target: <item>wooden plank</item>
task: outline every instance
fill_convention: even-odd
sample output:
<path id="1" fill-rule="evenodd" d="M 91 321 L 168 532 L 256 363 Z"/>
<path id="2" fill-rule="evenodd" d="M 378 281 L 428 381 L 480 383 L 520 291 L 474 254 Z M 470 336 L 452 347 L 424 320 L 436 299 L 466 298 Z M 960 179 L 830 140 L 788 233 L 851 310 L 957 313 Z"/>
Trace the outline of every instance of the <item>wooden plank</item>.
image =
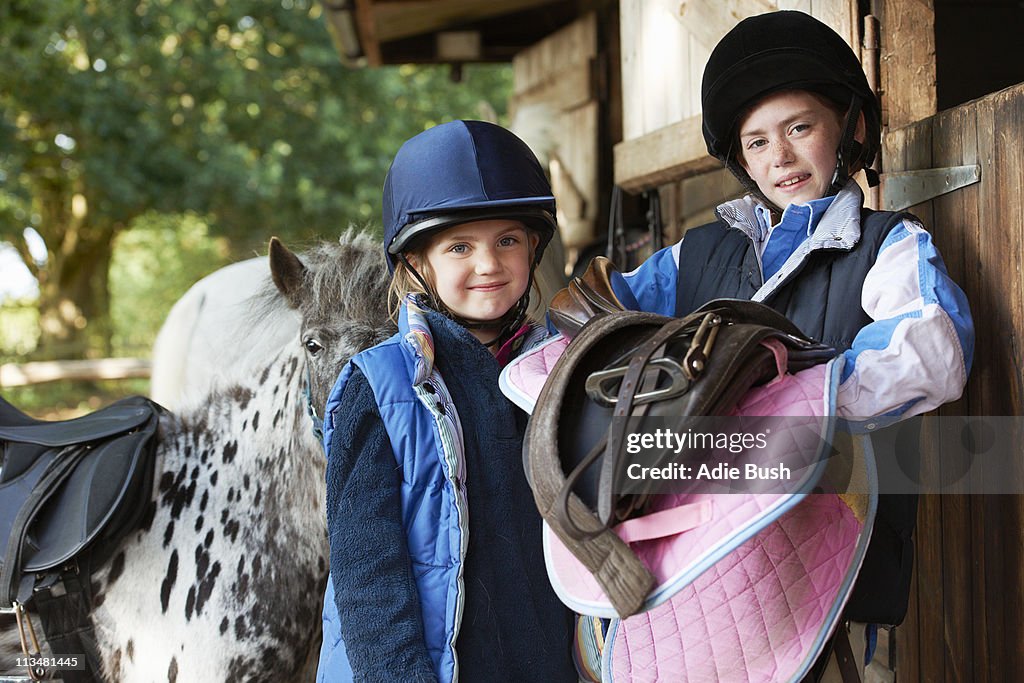
<path id="1" fill-rule="evenodd" d="M 644 89 L 644 71 L 642 67 L 640 48 L 640 31 L 642 12 L 642 0 L 620 0 L 620 26 L 621 66 L 623 139 L 627 140 L 642 137 L 645 104 Z"/>
<path id="2" fill-rule="evenodd" d="M 916 0 L 912 2 L 880 2 L 883 9 L 882 20 L 881 52 L 883 107 L 889 117 L 883 124 L 893 128 L 901 127 L 936 113 L 936 84 L 934 14 L 933 0 Z"/>
<path id="3" fill-rule="evenodd" d="M 895 661 L 898 681 L 917 681 L 922 680 L 919 670 L 920 655 L 919 604 L 929 596 L 921 596 L 918 587 L 917 571 L 919 566 L 915 561 L 915 568 L 911 578 L 910 595 L 907 614 L 902 624 L 895 629 Z"/>
<path id="4" fill-rule="evenodd" d="M 689 50 L 688 62 L 689 66 L 689 80 L 687 86 L 680 89 L 688 92 L 688 116 L 695 116 L 700 114 L 702 110 L 701 92 L 703 73 L 713 48 L 705 46 L 692 37 L 688 40 Z"/>
<path id="5" fill-rule="evenodd" d="M 377 39 L 381 43 L 430 33 L 450 28 L 463 27 L 471 23 L 541 6 L 548 4 L 549 0 L 489 0 L 483 3 L 476 0 L 399 0 L 401 1 L 373 2 L 373 16 Z"/>
<path id="6" fill-rule="evenodd" d="M 999 327 L 988 330 L 994 336 L 1000 335 L 1002 351 L 998 358 L 1002 372 L 1001 385 L 990 390 L 999 392 L 1001 399 L 996 405 L 997 415 L 1024 415 L 1024 276 L 1021 269 L 1024 258 L 1024 223 L 1020 208 L 1024 199 L 1024 163 L 1020 151 L 1024 138 L 1024 83 L 988 96 L 993 102 L 994 154 L 998 173 L 988 179 L 995 184 L 995 204 L 999 212 L 999 223 L 982 225 L 986 227 L 1001 226 L 996 230 L 988 230 L 994 239 L 1002 242 L 992 275 L 1004 303 L 995 322 Z M 1003 557 L 1001 582 L 1003 618 L 1001 626 L 1005 645 L 1003 672 L 1024 670 L 1024 588 L 1020 579 L 1020 569 L 1024 560 L 1024 496 L 1002 496 L 1000 501 L 1005 525 L 1001 528 Z M 1018 457 L 1015 462 L 1018 475 L 1024 469 Z"/>
<path id="7" fill-rule="evenodd" d="M 972 657 L 971 670 L 965 673 L 966 679 L 984 683 L 990 680 L 986 672 L 991 656 L 986 624 L 989 602 L 998 599 L 998 590 L 992 590 L 985 578 L 988 557 L 985 551 L 986 521 L 984 496 L 973 495 L 968 498 L 970 522 L 969 534 L 973 542 L 970 584 L 972 601 L 971 612 L 970 648 Z M 979 216 L 979 198 L 983 187 L 980 183 L 965 188 L 947 197 L 940 198 L 940 202 L 957 202 L 961 208 L 958 230 L 961 237 L 962 252 L 953 264 L 960 272 L 950 274 L 964 290 L 969 302 L 974 303 L 974 294 L 979 288 L 979 271 L 981 230 Z M 947 114 L 952 119 L 946 128 L 951 131 L 960 130 L 960 158 L 964 164 L 979 164 L 978 122 L 977 107 L 970 104 L 955 109 Z M 976 380 L 970 378 L 962 403 L 965 407 L 961 415 L 984 415 L 972 395 L 972 387 Z M 975 462 L 971 472 L 972 490 L 981 490 L 984 479 L 984 463 Z"/>
<path id="8" fill-rule="evenodd" d="M 380 41 L 376 29 L 372 0 L 355 0 L 355 16 L 360 42 L 370 67 L 378 67 L 382 65 L 382 58 L 380 48 Z"/>
<path id="9" fill-rule="evenodd" d="M 626 140 L 614 146 L 614 182 L 630 192 L 642 191 L 670 182 L 719 168 L 720 162 L 707 154 L 701 131 L 701 116 L 695 116 L 632 140 Z"/>
<path id="10" fill-rule="evenodd" d="M 971 522 L 970 502 L 966 494 L 969 482 L 967 475 L 973 460 L 957 441 L 940 438 L 935 450 L 940 457 L 941 481 L 946 493 L 940 496 L 942 527 L 940 531 L 942 540 L 943 649 L 945 653 L 945 680 L 951 682 L 973 679 L 973 644 L 974 614 L 971 606 L 977 601 L 973 593 L 972 560 L 975 556 Z M 950 276 L 957 282 L 963 282 L 966 208 L 961 194 L 955 192 L 938 198 L 932 203 L 934 223 L 931 227 L 936 245 L 944 257 Z M 975 136 L 973 129 L 966 129 L 972 112 L 961 110 L 935 117 L 932 129 L 932 165 L 938 167 L 965 164 L 966 147 L 962 138 Z M 967 414 L 965 399 L 942 407 L 938 415 L 951 416 Z"/>
<path id="11" fill-rule="evenodd" d="M 544 103 L 556 111 L 563 111 L 575 108 L 586 104 L 596 97 L 594 71 L 594 63 L 590 58 L 585 61 L 573 64 L 550 74 L 543 80 L 538 79 L 532 88 L 515 94 L 510 104 L 513 110 L 517 107 Z"/>
<path id="12" fill-rule="evenodd" d="M 1003 245 L 997 251 L 996 271 L 992 274 L 1001 289 L 1005 327 L 997 328 L 1002 337 L 1003 384 L 998 390 L 1003 399 L 994 415 L 1024 415 L 1024 277 L 1021 272 L 1024 261 L 1024 220 L 1021 209 L 1024 198 L 1024 162 L 1021 151 L 1024 140 L 1024 83 L 991 95 L 994 107 L 994 129 L 997 133 L 994 144 L 997 172 L 987 180 L 996 184 L 996 205 L 999 211 L 998 223 L 982 225 L 1001 227 L 990 231 Z"/>
<path id="13" fill-rule="evenodd" d="M 741 20 L 747 17 L 772 11 L 779 8 L 774 0 L 718 0 L 711 2 L 704 0 L 679 0 L 679 19 L 693 37 L 707 48 L 713 48 L 723 36 Z"/>
<path id="14" fill-rule="evenodd" d="M 62 361 L 42 361 L 19 364 L 13 363 L 0 365 L 0 387 L 6 388 L 31 385 L 63 380 L 98 380 L 150 377 L 151 361 L 134 358 L 110 358 L 105 359 Z"/>
<path id="15" fill-rule="evenodd" d="M 518 53 L 513 59 L 514 93 L 518 95 L 544 86 L 551 80 L 552 74 L 579 64 L 585 64 L 597 56 L 597 22 L 595 13 L 590 13 L 583 17 Z"/>
<path id="16" fill-rule="evenodd" d="M 687 29 L 673 12 L 674 4 L 663 2 L 644 2 L 642 6 L 640 21 L 640 35 L 636 37 L 639 48 L 640 62 L 638 66 L 642 72 L 643 84 L 641 95 L 644 99 L 643 109 L 642 130 L 645 134 L 682 119 L 679 103 L 688 100 L 686 92 L 691 85 L 687 82 L 688 66 L 688 54 Z"/>
<path id="17" fill-rule="evenodd" d="M 856 32 L 856 24 L 851 22 L 851 14 L 848 0 L 811 0 L 811 14 L 834 30 L 847 42 L 858 56 L 860 55 L 860 37 Z"/>
<path id="18" fill-rule="evenodd" d="M 1000 231 L 981 230 L 978 236 L 976 269 L 973 277 L 967 280 L 970 303 L 978 324 L 974 365 L 969 387 L 969 400 L 980 415 L 993 415 L 999 400 L 995 388 L 1001 384 L 997 361 L 1001 344 L 1000 334 L 987 333 L 995 321 L 987 315 L 1001 297 L 991 278 L 990 263 L 994 251 L 1002 250 L 1003 240 Z M 1005 522 L 999 501 L 993 496 L 982 496 L 978 505 L 984 525 L 980 538 L 984 565 L 980 567 L 981 577 L 989 590 L 981 624 L 990 654 L 982 680 L 999 682 L 1007 671 L 1003 668 L 1006 643 L 1003 625 L 1004 603 L 1000 596 L 1004 579 L 1002 569 L 1004 559 L 1001 541 Z M 989 221 L 999 220 L 1000 208 L 997 203 L 995 178 L 998 171 L 995 162 L 994 110 L 991 97 L 974 102 L 977 126 L 978 161 L 981 166 L 978 203 L 978 226 L 998 225 Z M 978 311 L 986 311 L 986 315 L 979 316 Z"/>

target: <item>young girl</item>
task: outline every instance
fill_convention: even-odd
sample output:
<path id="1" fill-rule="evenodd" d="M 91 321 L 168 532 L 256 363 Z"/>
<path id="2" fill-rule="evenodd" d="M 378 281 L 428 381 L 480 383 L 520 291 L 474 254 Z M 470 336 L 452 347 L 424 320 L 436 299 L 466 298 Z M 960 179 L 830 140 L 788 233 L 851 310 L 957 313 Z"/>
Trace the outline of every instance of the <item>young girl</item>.
<path id="1" fill-rule="evenodd" d="M 385 255 L 393 275 L 391 290 L 399 331 L 393 338 L 354 357 L 342 372 L 328 402 L 325 429 L 331 569 L 324 606 L 324 635 L 317 681 L 576 681 L 570 646 L 571 615 L 559 602 L 547 581 L 541 545 L 541 521 L 523 472 L 521 452 L 526 416 L 501 395 L 496 381 L 501 367 L 519 351 L 546 336 L 542 328 L 525 320 L 533 271 L 556 227 L 551 189 L 536 158 L 522 141 L 501 127 L 479 121 L 458 121 L 437 126 L 407 141 L 395 157 L 384 186 Z"/>

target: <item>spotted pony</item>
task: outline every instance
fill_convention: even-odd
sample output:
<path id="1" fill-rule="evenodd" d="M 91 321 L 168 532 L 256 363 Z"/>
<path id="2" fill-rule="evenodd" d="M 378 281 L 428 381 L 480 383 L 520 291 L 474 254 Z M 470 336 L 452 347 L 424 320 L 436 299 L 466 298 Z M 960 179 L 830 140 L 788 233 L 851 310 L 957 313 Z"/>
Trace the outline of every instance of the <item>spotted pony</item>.
<path id="1" fill-rule="evenodd" d="M 340 369 L 353 354 L 387 338 L 395 331 L 386 313 L 387 272 L 376 239 L 349 231 L 336 243 L 322 244 L 298 257 L 276 239 L 271 241 L 269 259 L 272 282 L 251 299 L 250 324 L 241 330 L 223 330 L 222 338 L 205 343 L 238 344 L 241 353 L 293 309 L 301 318 L 301 332 L 290 344 L 228 381 L 214 384 L 205 400 L 168 414 L 161 420 L 154 491 L 140 530 L 125 539 L 106 565 L 94 574 L 95 602 L 92 618 L 105 680 L 112 682 L 157 681 L 192 682 L 311 680 L 318 652 L 321 602 L 328 569 L 323 451 L 313 434 L 308 405 L 321 409 Z"/>

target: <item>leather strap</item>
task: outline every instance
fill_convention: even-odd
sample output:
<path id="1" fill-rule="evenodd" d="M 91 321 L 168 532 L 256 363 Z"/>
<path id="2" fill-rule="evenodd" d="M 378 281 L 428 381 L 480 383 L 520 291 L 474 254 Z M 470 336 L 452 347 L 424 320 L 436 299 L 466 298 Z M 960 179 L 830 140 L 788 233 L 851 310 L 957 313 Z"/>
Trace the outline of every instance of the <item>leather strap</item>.
<path id="1" fill-rule="evenodd" d="M 620 385 L 609 432 L 610 434 L 601 466 L 599 482 L 598 516 L 607 526 L 613 522 L 614 509 L 613 500 L 614 480 L 622 456 L 624 440 L 628 429 L 627 420 L 633 413 L 634 400 L 639 387 L 641 376 L 652 356 L 667 340 L 693 322 L 691 318 L 671 319 L 637 349 L 630 359 L 627 370 Z"/>
<path id="2" fill-rule="evenodd" d="M 65 591 L 59 595 L 53 595 L 53 586 L 35 591 L 33 600 L 40 617 L 46 639 L 55 658 L 68 657 L 77 657 L 84 668 L 60 670 L 58 676 L 66 683 L 98 683 L 101 669 L 94 628 L 89 617 L 93 607 L 93 599 L 90 581 L 91 566 L 87 557 L 81 556 L 69 570 L 62 572 L 58 583 Z"/>
<path id="3" fill-rule="evenodd" d="M 851 646 L 845 623 L 840 623 L 833 637 L 834 643 L 834 653 L 836 661 L 843 683 L 862 683 L 858 665 Z"/>

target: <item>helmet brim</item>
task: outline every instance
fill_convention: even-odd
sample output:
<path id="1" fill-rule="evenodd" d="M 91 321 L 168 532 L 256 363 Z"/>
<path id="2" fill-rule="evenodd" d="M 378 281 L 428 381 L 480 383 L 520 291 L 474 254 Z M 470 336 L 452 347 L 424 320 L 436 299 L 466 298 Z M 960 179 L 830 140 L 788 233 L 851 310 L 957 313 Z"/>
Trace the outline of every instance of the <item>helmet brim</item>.
<path id="1" fill-rule="evenodd" d="M 538 202 L 549 201 L 554 202 L 553 197 L 536 197 L 529 200 L 532 205 L 522 206 L 523 199 L 494 202 L 478 208 L 469 207 L 448 213 L 432 214 L 405 226 L 387 246 L 388 254 L 397 255 L 403 252 L 418 239 L 453 226 L 470 222 L 495 219 L 518 220 L 539 233 L 541 238 L 537 251 L 538 258 L 553 235 L 557 225 L 553 213 L 537 206 Z"/>

